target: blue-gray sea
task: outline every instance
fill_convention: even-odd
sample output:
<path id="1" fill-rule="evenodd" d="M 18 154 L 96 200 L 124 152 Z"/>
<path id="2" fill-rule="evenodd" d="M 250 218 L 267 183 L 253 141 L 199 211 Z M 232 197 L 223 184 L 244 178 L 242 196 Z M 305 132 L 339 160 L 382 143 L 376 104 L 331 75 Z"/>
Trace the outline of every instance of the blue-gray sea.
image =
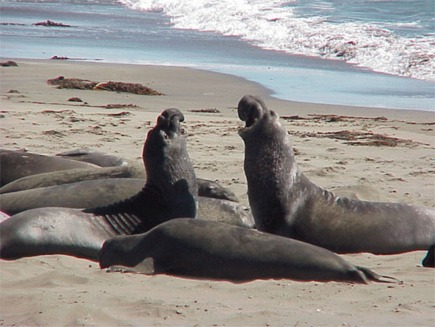
<path id="1" fill-rule="evenodd" d="M 347 0 L 321 1 L 297 0 L 289 1 L 209 0 L 186 1 L 180 0 L 46 0 L 22 1 L 0 0 L 0 57 L 44 59 L 54 56 L 64 56 L 70 59 L 121 63 L 178 65 L 232 74 L 260 83 L 271 90 L 277 97 L 295 101 L 393 108 L 435 110 L 435 5 L 433 0 Z M 64 24 L 71 27 L 53 27 L 39 26 L 34 23 L 48 20 Z"/>

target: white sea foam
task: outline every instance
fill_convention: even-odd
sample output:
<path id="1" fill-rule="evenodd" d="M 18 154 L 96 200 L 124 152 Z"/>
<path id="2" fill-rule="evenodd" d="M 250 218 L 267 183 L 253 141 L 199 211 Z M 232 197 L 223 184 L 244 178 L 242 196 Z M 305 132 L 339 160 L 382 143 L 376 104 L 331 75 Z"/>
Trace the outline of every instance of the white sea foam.
<path id="1" fill-rule="evenodd" d="M 353 64 L 380 72 L 429 80 L 435 80 L 435 39 L 434 34 L 411 38 L 399 35 L 375 23 L 354 22 L 332 23 L 325 16 L 300 17 L 295 14 L 291 7 L 285 5 L 290 1 L 238 0 L 198 0 L 194 1 L 174 0 L 121 0 L 122 3 L 134 9 L 150 11 L 161 11 L 171 17 L 175 28 L 205 31 L 211 31 L 230 36 L 237 36 L 246 41 L 266 49 L 283 51 L 292 54 L 304 55 L 343 60 Z"/>

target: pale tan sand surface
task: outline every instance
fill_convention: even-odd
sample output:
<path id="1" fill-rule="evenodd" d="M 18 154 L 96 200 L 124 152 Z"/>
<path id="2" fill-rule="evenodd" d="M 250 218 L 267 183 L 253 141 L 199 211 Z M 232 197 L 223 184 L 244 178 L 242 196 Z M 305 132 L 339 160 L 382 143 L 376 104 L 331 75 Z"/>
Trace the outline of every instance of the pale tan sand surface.
<path id="1" fill-rule="evenodd" d="M 232 76 L 178 67 L 144 66 L 41 60 L 16 60 L 18 67 L 1 67 L 0 147 L 8 149 L 26 149 L 33 152 L 49 154 L 85 147 L 119 155 L 139 163 L 146 132 L 163 109 L 177 106 L 187 117 L 184 126 L 188 133 L 188 149 L 198 176 L 215 180 L 232 189 L 244 204 L 248 204 L 246 182 L 243 170 L 244 144 L 236 132 L 242 124 L 237 117 L 236 105 L 243 94 L 255 94 L 263 97 L 268 105 L 279 113 L 293 140 L 299 166 L 309 178 L 319 185 L 335 192 L 369 200 L 403 202 L 435 207 L 435 114 L 431 112 L 394 110 L 294 103 L 275 99 L 262 86 Z M 262 280 L 239 284 L 163 276 L 147 276 L 104 272 L 97 263 L 66 256 L 43 256 L 12 261 L 0 261 L 0 326 L 74 326 L 153 326 L 157 325 L 210 326 L 435 326 L 435 270 L 420 267 L 424 250 L 401 255 L 379 256 L 364 253 L 343 256 L 353 263 L 402 280 L 404 284 L 383 284 L 355 285 L 340 283 L 297 282 L 286 280 Z M 148 96 L 102 91 L 56 89 L 45 82 L 60 75 L 101 82 L 118 81 L 144 84 L 166 94 L 162 96 Z M 382 134 L 382 145 L 376 146 L 373 134 Z M 106 109 L 107 104 L 122 104 L 135 106 Z M 219 113 L 204 113 L 192 112 L 203 109 L 217 109 Z M 87 104 L 66 101 L 72 97 L 79 97 Z M 338 118 L 321 116 L 326 114 L 342 115 Z M 348 142 L 370 142 L 364 146 Z"/>

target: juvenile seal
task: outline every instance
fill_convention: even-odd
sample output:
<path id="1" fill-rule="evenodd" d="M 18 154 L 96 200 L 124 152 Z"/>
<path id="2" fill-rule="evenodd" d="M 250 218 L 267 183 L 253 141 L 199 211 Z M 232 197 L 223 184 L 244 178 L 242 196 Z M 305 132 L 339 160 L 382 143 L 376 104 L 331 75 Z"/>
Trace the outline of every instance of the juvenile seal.
<path id="1" fill-rule="evenodd" d="M 27 210 L 38 208 L 53 207 L 76 208 L 84 208 L 104 206 L 129 198 L 140 192 L 146 181 L 142 179 L 126 178 L 112 178 L 108 179 L 89 180 L 80 182 L 24 190 L 10 193 L 0 194 L 0 209 L 10 215 L 14 215 Z M 253 218 L 249 209 L 242 205 L 236 202 L 220 199 L 200 196 L 198 199 L 198 218 L 213 220 L 219 221 L 250 228 L 254 227 Z M 211 196 L 214 194 L 206 194 Z"/>
<path id="2" fill-rule="evenodd" d="M 139 172 L 135 167 L 129 166 L 116 166 L 112 167 L 80 168 L 49 172 L 26 176 L 13 181 L 5 185 L 0 188 L 0 194 L 10 193 L 32 189 L 40 188 L 73 183 L 91 180 L 95 180 L 115 178 L 138 178 L 144 174 Z M 146 180 L 142 179 L 142 184 L 144 184 Z"/>
<path id="3" fill-rule="evenodd" d="M 4 179 L 10 181 L 0 188 L 0 194 L 14 192 L 36 188 L 52 186 L 91 180 L 114 178 L 142 178 L 144 184 L 146 177 L 146 172 L 127 160 L 120 157 L 88 149 L 77 149 L 58 154 L 55 156 L 48 156 L 31 153 L 24 155 L 22 151 L 16 151 L 6 150 L 5 153 L 11 152 L 14 154 L 9 154 L 8 158 L 14 158 L 14 165 L 9 165 L 9 168 L 3 173 Z M 201 178 L 197 178 L 198 190 L 198 195 L 208 197 L 227 200 L 237 202 L 239 201 L 235 194 L 229 189 L 213 181 Z M 32 173 L 39 170 L 28 165 L 29 158 L 38 158 L 38 165 L 45 166 L 46 173 Z M 98 167 L 93 167 L 69 169 L 70 160 L 98 165 Z M 18 179 L 12 180 L 14 177 L 26 175 Z M 29 167 L 23 172 L 21 167 Z M 61 170 L 63 162 L 67 165 Z M 107 187 L 110 182 L 106 182 Z M 56 169 L 51 172 L 50 169 Z M 6 159 L 4 164 L 7 165 Z"/>
<path id="4" fill-rule="evenodd" d="M 3 186 L 17 179 L 27 176 L 42 173 L 56 171 L 79 168 L 96 168 L 99 166 L 89 163 L 61 158 L 47 156 L 21 151 L 17 151 L 2 149 L 0 149 L 0 164 L 1 168 L 0 179 L 0 185 Z"/>
<path id="5" fill-rule="evenodd" d="M 94 260 L 98 260 L 98 253 L 105 239 L 121 234 L 142 233 L 167 220 L 179 217 L 195 217 L 197 210 L 197 185 L 193 167 L 187 152 L 186 141 L 180 127 L 180 122 L 184 121 L 184 115 L 177 109 L 167 109 L 158 116 L 156 125 L 148 132 L 143 151 L 143 158 L 147 175 L 147 182 L 141 191 L 129 199 L 103 207 L 88 209 L 48 208 L 32 209 L 11 217 L 0 224 L 0 254 L 3 259 L 15 259 L 23 257 L 50 254 L 65 254 Z"/>
<path id="6" fill-rule="evenodd" d="M 357 283 L 366 283 L 370 279 L 377 281 L 388 281 L 388 276 L 384 279 L 368 269 L 354 266 L 330 251 L 307 243 L 253 230 L 211 221 L 204 221 L 192 219 L 175 219 L 161 224 L 144 234 L 128 236 L 120 236 L 107 240 L 100 251 L 99 260 L 101 268 L 112 267 L 113 271 L 120 270 L 119 266 L 132 267 L 131 271 L 146 274 L 166 274 L 187 277 L 225 280 L 240 282 L 258 279 L 291 279 L 303 281 L 341 281 Z"/>
<path id="7" fill-rule="evenodd" d="M 249 201 L 256 226 L 259 230 L 300 240 L 320 246 L 339 253 L 370 252 L 376 254 L 392 254 L 418 250 L 427 250 L 435 245 L 435 209 L 414 206 L 406 204 L 362 201 L 339 197 L 315 185 L 299 170 L 296 164 L 290 139 L 277 114 L 273 111 L 268 109 L 262 100 L 253 96 L 244 96 L 238 104 L 238 117 L 247 124 L 238 132 L 245 144 L 245 155 L 244 168 L 247 179 Z M 425 260 L 425 265 L 431 260 Z"/>
<path id="8" fill-rule="evenodd" d="M 90 163 L 97 165 L 101 167 L 106 167 L 125 166 L 130 164 L 126 159 L 114 155 L 108 154 L 94 150 L 84 148 L 86 149 L 76 149 L 56 154 L 56 156 L 63 158 L 68 159 Z"/>

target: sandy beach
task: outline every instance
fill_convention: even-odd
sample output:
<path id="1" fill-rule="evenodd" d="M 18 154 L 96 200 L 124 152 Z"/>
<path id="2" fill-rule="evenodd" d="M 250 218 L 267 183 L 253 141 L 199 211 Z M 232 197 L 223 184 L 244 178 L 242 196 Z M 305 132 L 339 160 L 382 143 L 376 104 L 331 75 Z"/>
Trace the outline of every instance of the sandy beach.
<path id="1" fill-rule="evenodd" d="M 365 200 L 402 202 L 435 207 L 435 112 L 322 105 L 278 100 L 260 85 L 233 76 L 180 67 L 160 66 L 142 66 L 47 60 L 15 60 L 19 67 L 1 67 L 0 145 L 6 149 L 21 149 L 49 155 L 78 148 L 89 148 L 118 155 L 140 163 L 143 143 L 148 130 L 163 109 L 174 107 L 181 109 L 186 117 L 184 127 L 188 133 L 188 149 L 198 177 L 215 180 L 234 191 L 244 205 L 248 205 L 246 180 L 243 169 L 244 145 L 237 132 L 242 123 L 237 116 L 237 103 L 244 94 L 253 94 L 263 97 L 267 105 L 279 113 L 293 140 L 299 167 L 315 183 L 336 193 Z M 152 276 L 112 273 L 100 270 L 97 263 L 66 256 L 43 256 L 12 261 L 0 261 L 0 326 L 256 326 L 435 326 L 435 271 L 421 266 L 424 250 L 400 255 L 380 256 L 365 253 L 344 256 L 348 261 L 404 281 L 400 284 L 382 284 L 356 285 L 341 283 L 297 282 L 289 280 L 262 280 L 238 284 L 227 282 L 188 279 L 162 275 Z M 47 80 L 59 77 L 87 79 L 98 82 L 119 81 L 146 85 L 165 95 L 149 96 L 103 91 L 60 89 L 47 84 Z M 67 101 L 74 97 L 80 98 L 82 102 Z"/>

